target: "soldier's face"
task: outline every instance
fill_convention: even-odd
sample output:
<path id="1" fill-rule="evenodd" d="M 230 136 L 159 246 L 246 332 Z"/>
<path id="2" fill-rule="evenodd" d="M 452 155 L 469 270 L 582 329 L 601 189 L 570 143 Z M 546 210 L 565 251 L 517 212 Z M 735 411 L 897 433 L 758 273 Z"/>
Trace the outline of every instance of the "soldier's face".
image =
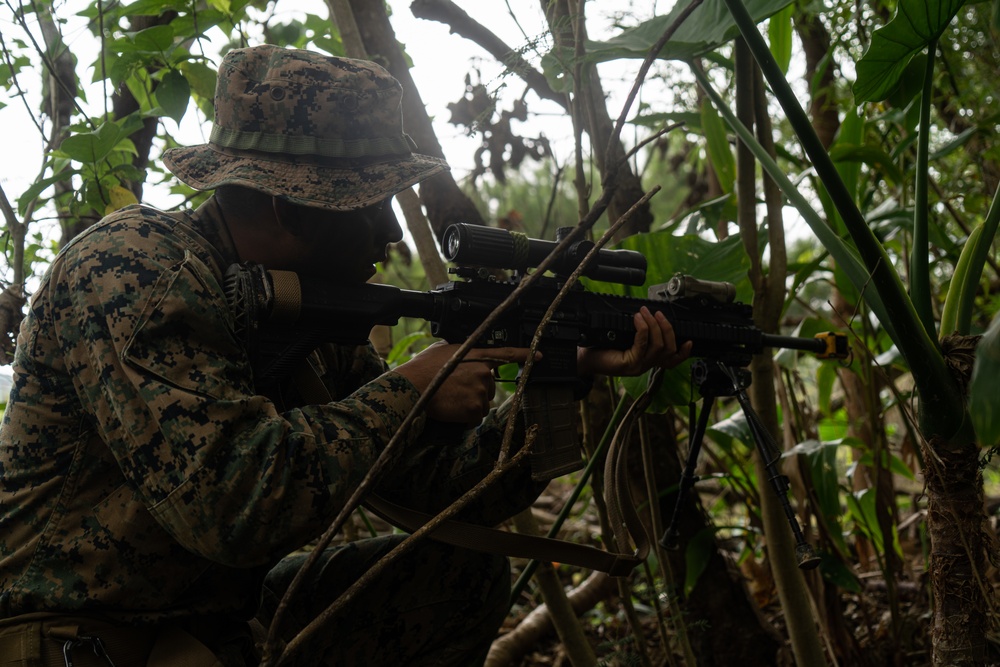
<path id="1" fill-rule="evenodd" d="M 387 246 L 402 239 L 402 232 L 391 205 L 391 198 L 381 203 L 354 211 L 342 212 L 333 212 L 307 207 L 297 207 L 302 241 L 302 260 L 297 270 L 312 275 L 349 283 L 365 282 L 376 273 L 375 264 L 386 260 Z"/>

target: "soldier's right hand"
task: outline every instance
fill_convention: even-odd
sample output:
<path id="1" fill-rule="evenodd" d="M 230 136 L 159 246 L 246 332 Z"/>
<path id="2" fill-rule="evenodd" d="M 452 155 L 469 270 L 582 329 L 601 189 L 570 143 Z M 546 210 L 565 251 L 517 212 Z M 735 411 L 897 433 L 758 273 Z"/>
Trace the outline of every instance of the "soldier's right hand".
<path id="1" fill-rule="evenodd" d="M 465 357 L 431 398 L 426 411 L 428 416 L 439 421 L 466 424 L 476 424 L 486 416 L 496 389 L 492 370 L 506 363 L 525 363 L 529 351 L 525 348 L 499 348 L 470 350 Z M 423 394 L 439 371 L 455 353 L 460 345 L 437 342 L 394 370 L 405 377 Z"/>

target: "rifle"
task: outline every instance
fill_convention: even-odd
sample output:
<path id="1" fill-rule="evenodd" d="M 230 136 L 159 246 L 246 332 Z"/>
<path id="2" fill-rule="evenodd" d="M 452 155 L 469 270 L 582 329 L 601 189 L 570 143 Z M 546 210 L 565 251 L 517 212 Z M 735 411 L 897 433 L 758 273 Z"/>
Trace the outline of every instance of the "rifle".
<path id="1" fill-rule="evenodd" d="M 396 325 L 401 317 L 428 320 L 432 335 L 453 343 L 465 341 L 515 289 L 525 274 L 549 255 L 558 243 L 487 227 L 459 224 L 447 229 L 442 243 L 445 258 L 459 266 L 451 271 L 460 278 L 426 292 L 379 284 L 343 285 L 282 271 L 268 271 L 256 264 L 232 265 L 226 276 L 226 292 L 237 319 L 237 334 L 250 344 L 257 387 L 270 387 L 284 378 L 320 343 L 365 344 L 373 325 Z M 662 312 L 670 322 L 679 345 L 692 340 L 692 356 L 702 361 L 695 365 L 695 383 L 710 392 L 705 396 L 735 395 L 749 384 L 745 368 L 753 356 L 769 348 L 786 348 L 813 352 L 822 358 L 846 358 L 846 336 L 829 331 L 810 338 L 766 334 L 753 323 L 751 306 L 736 301 L 733 285 L 676 274 L 668 283 L 650 286 L 647 299 L 591 292 L 578 285 L 569 290 L 540 335 L 539 350 L 543 353 L 527 380 L 523 409 L 527 424 L 539 423 L 540 431 L 531 459 L 533 477 L 542 481 L 579 469 L 583 464 L 576 440 L 574 394 L 578 390 L 577 346 L 628 349 L 635 339 L 634 314 L 645 305 L 652 313 Z M 594 245 L 588 240 L 569 245 L 550 266 L 555 275 L 542 277 L 521 295 L 476 342 L 477 347 L 528 347 L 549 308 L 567 278 L 583 261 Z M 581 274 L 595 280 L 640 286 L 646 279 L 646 258 L 636 251 L 600 249 L 586 265 Z M 727 376 L 738 378 L 732 394 L 719 389 L 716 368 L 729 369 Z M 496 269 L 514 269 L 512 278 L 497 277 Z"/>

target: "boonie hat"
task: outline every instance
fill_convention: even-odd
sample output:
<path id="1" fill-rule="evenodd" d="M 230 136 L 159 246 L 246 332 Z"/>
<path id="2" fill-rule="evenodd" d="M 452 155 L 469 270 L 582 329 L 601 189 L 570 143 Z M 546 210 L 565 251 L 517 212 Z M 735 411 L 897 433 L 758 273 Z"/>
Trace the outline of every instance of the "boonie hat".
<path id="1" fill-rule="evenodd" d="M 166 150 L 163 164 L 184 183 L 198 190 L 209 190 L 225 184 L 238 184 L 303 205 L 338 211 L 352 210 L 372 205 L 448 167 L 443 159 L 414 153 L 415 143 L 403 132 L 401 107 L 402 87 L 385 69 L 371 62 L 264 45 L 229 51 L 220 65 L 215 98 L 215 119 L 208 144 Z"/>

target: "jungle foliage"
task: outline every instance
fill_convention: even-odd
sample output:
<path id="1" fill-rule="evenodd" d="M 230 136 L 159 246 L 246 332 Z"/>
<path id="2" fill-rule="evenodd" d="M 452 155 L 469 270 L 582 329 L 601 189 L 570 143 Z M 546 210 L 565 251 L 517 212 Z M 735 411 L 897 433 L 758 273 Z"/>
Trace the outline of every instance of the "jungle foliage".
<path id="1" fill-rule="evenodd" d="M 751 402 L 780 446 L 797 518 L 822 558 L 817 571 L 798 570 L 784 517 L 769 488 L 742 410 L 730 401 L 717 406 L 699 466 L 698 505 L 683 517 L 679 552 L 655 551 L 644 568 L 617 584 L 574 568 L 515 564 L 535 577 L 513 602 L 509 633 L 499 640 L 486 664 L 529 664 L 540 655 L 566 651 L 572 664 L 769 665 L 979 665 L 1000 660 L 995 613 L 997 476 L 994 455 L 1000 443 L 1000 279 L 994 242 L 1000 218 L 1000 61 L 996 3 L 955 0 L 838 1 L 681 0 L 668 11 L 651 11 L 646 3 L 541 0 L 542 13 L 508 7 L 514 20 L 542 22 L 521 29 L 538 37 L 506 45 L 448 0 L 378 3 L 338 0 L 290 16 L 276 11 L 286 0 L 140 0 L 124 3 L 96 1 L 87 4 L 5 2 L 0 47 L 0 120 L 33 89 L 43 89 L 42 107 L 29 109 L 45 142 L 44 169 L 20 192 L 0 190 L 6 263 L 0 309 L 0 351 L 9 359 L 25 297 L 60 245 L 110 211 L 142 199 L 144 187 L 172 193 L 181 206 L 196 206 L 203 196 L 174 181 L 155 157 L 176 142 L 171 130 L 189 113 L 211 120 L 216 63 L 232 46 L 269 42 L 351 56 L 361 47 L 407 84 L 402 43 L 419 37 L 391 34 L 389 13 L 404 12 L 442 23 L 506 67 L 501 84 L 471 82 L 452 119 L 482 137 L 477 169 L 457 189 L 420 192 L 429 221 L 409 224 L 413 238 L 441 233 L 450 210 L 469 206 L 484 221 L 551 239 L 556 227 L 582 224 L 595 239 L 622 216 L 627 222 L 612 242 L 647 254 L 652 285 L 678 272 L 733 282 L 764 330 L 803 336 L 834 328 L 850 333 L 852 357 L 840 365 L 785 351 L 753 361 Z M 642 441 L 631 492 L 655 536 L 669 522 L 691 422 L 684 407 L 695 398 L 687 364 L 669 373 L 635 435 Z M 555 483 L 535 514 L 566 539 L 608 544 L 600 473 Z M 585 452 L 597 458 L 623 411 L 646 387 L 644 380 L 599 384 L 581 407 Z M 543 136 L 523 136 L 541 102 L 556 104 L 576 133 L 580 150 L 561 164 Z M 426 289 L 422 258 L 403 245 L 384 271 L 385 281 Z M 69 10 L 84 18 L 99 52 L 80 63 L 64 31 Z M 385 350 L 394 363 L 427 340 L 419 323 L 407 323 Z M 536 613 L 520 620 L 543 600 L 552 611 L 563 648 L 542 642 Z M 559 613 L 560 579 L 576 586 L 568 601 L 586 619 L 582 628 Z M 639 97 L 621 109 L 609 106 L 607 88 L 632 89 Z M 626 216 L 642 195 L 659 186 L 660 192 Z M 519 631 L 526 646 L 512 650 Z"/>

